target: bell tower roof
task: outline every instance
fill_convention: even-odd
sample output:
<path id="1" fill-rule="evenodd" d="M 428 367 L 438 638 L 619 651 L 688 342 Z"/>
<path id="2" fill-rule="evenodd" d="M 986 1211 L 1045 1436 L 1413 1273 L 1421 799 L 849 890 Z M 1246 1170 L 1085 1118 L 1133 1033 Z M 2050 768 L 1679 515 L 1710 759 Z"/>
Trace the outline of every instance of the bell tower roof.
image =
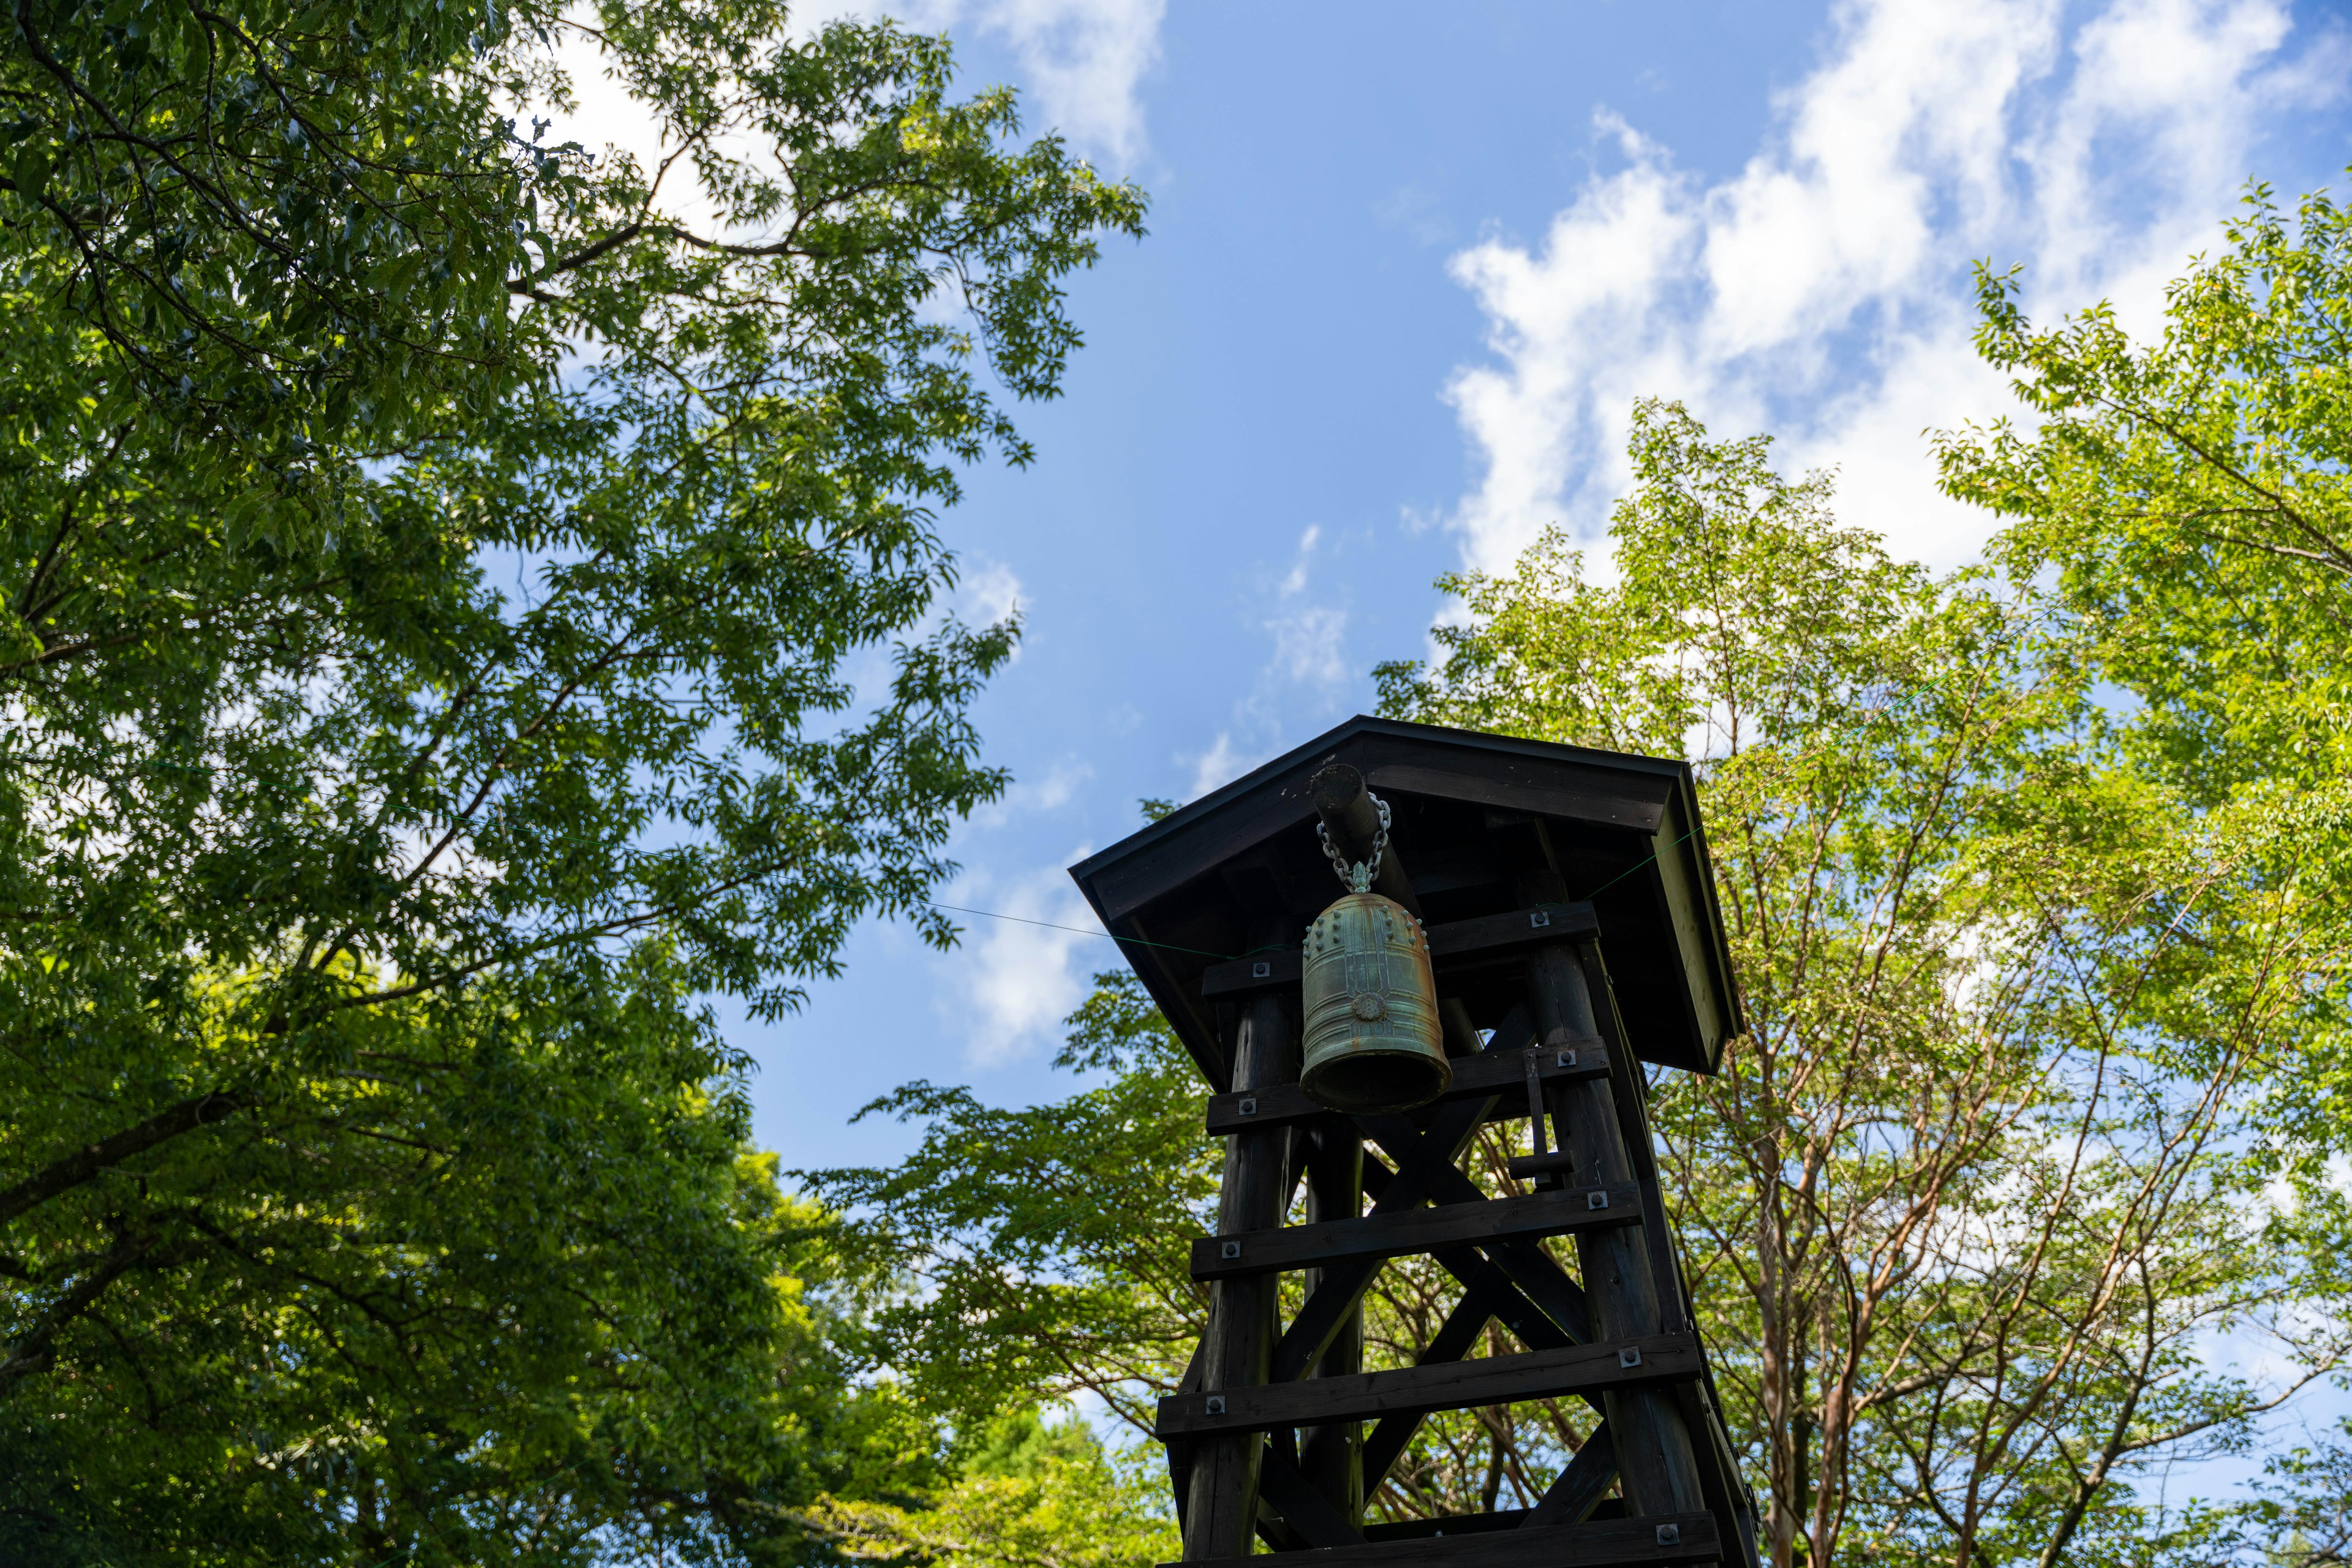
<path id="1" fill-rule="evenodd" d="M 1249 958 L 1281 959 L 1261 934 L 1272 910 L 1293 963 L 1304 928 L 1344 891 L 1321 847 L 1308 780 L 1333 763 L 1354 767 L 1393 814 L 1392 840 L 1435 939 L 1441 926 L 1510 914 L 1528 907 L 1531 880 L 1561 888 L 1596 923 L 1629 1042 L 1644 1061 L 1712 1073 L 1727 1040 L 1745 1030 L 1689 766 L 1675 761 L 1359 716 L 1070 868 L 1076 882 L 1214 1088 L 1228 1087 L 1214 995 L 1203 992 L 1213 967 Z"/>

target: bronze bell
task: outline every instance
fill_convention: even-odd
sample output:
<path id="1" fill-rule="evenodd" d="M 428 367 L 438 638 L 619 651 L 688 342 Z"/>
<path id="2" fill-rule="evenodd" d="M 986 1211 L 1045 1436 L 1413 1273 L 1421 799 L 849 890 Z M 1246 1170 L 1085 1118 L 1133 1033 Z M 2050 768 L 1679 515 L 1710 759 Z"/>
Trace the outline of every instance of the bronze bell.
<path id="1" fill-rule="evenodd" d="M 1438 1098 L 1450 1084 L 1427 938 L 1419 921 L 1401 905 L 1368 889 L 1386 837 L 1387 807 L 1381 805 L 1383 832 L 1375 844 L 1372 862 L 1342 871 L 1354 889 L 1326 910 L 1307 930 L 1303 945 L 1304 1089 L 1313 1100 L 1332 1110 L 1358 1114 L 1409 1110 Z"/>

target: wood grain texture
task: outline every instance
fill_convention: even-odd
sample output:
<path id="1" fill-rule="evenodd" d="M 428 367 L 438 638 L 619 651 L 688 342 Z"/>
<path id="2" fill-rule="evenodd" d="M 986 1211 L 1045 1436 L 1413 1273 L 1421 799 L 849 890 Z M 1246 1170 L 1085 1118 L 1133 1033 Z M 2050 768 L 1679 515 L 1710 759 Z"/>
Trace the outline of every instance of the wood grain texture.
<path id="1" fill-rule="evenodd" d="M 1554 903 L 1425 927 L 1433 963 L 1441 973 L 1450 961 L 1497 953 L 1553 942 L 1580 940 L 1597 935 L 1597 921 L 1590 903 Z M 1286 946 L 1206 966 L 1200 978 L 1201 995 L 1212 1000 L 1298 985 L 1303 964 L 1297 948 Z"/>
<path id="2" fill-rule="evenodd" d="M 1187 1496 L 1181 1512 L 1185 1559 L 1194 1561 L 1246 1554 L 1255 1535 L 1263 1442 L 1255 1436 L 1229 1435 L 1194 1445 L 1186 1476 Z M 1201 1361 L 1202 1386 L 1210 1391 L 1263 1384 L 1275 1336 L 1275 1306 L 1270 1279 L 1236 1279 L 1213 1285 Z M 1220 1227 L 1239 1230 L 1267 1228 L 1278 1224 L 1290 1191 L 1287 1131 L 1270 1129 L 1232 1139 L 1225 1147 L 1219 1214 Z M 1236 1026 L 1234 1058 L 1236 1077 L 1244 1087 L 1266 1087 L 1296 1080 L 1299 1046 L 1294 1021 L 1281 998 L 1268 995 L 1253 999 Z"/>
<path id="3" fill-rule="evenodd" d="M 1610 1568 L 1622 1564 L 1692 1563 L 1714 1560 L 1722 1555 L 1719 1532 L 1713 1516 L 1701 1512 L 1640 1520 L 1612 1521 L 1548 1528 L 1486 1529 L 1466 1533 L 1311 1550 L 1283 1554 L 1285 1568 Z M 1259 1568 L 1255 1558 L 1234 1558 L 1216 1568 Z M 1659 1542 L 1661 1526 L 1670 1527 L 1676 1539 L 1670 1545 Z"/>
<path id="4" fill-rule="evenodd" d="M 1191 1273 L 1195 1279 L 1215 1279 L 1298 1269 L 1352 1259 L 1393 1258 L 1466 1245 L 1564 1235 L 1590 1228 L 1639 1224 L 1643 1215 L 1637 1185 L 1625 1183 L 1605 1187 L 1582 1187 L 1478 1203 L 1462 1203 L 1229 1236 L 1201 1237 L 1192 1244 Z"/>
<path id="5" fill-rule="evenodd" d="M 1207 1130 L 1213 1137 L 1265 1127 L 1292 1124 L 1331 1113 L 1294 1083 L 1265 1090 L 1231 1092 L 1212 1097 L 1207 1112 Z M 1497 1110 L 1502 1118 L 1524 1116 L 1525 1057 L 1517 1050 L 1487 1050 L 1475 1056 L 1452 1058 L 1453 1082 L 1434 1103 L 1442 1104 L 1501 1096 L 1510 1096 Z M 1546 1084 L 1608 1077 L 1611 1069 L 1607 1047 L 1597 1037 L 1564 1040 L 1538 1053 L 1538 1079 Z M 1574 1061 L 1563 1064 L 1560 1057 L 1572 1054 Z"/>
<path id="6" fill-rule="evenodd" d="M 1588 1519 L 1617 1479 L 1618 1466 L 1612 1433 L 1605 1419 L 1590 1436 L 1528 1514 L 1528 1522 L 1538 1527 L 1580 1523 Z"/>
<path id="7" fill-rule="evenodd" d="M 1696 1378 L 1702 1371 L 1699 1349 L 1692 1335 L 1649 1336 L 1568 1348 L 1282 1384 L 1173 1394 L 1159 1403 L 1155 1432 L 1162 1439 L 1262 1430 L 1315 1423 L 1461 1409 L 1595 1391 L 1648 1387 Z"/>

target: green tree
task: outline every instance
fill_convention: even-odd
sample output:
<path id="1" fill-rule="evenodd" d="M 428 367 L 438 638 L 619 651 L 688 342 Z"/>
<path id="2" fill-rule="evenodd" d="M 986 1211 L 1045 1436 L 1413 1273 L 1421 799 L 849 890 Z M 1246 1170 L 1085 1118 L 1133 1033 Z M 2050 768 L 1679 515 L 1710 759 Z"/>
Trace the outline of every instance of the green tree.
<path id="1" fill-rule="evenodd" d="M 2135 341 L 2105 302 L 2043 328 L 2022 313 L 2019 274 L 1979 270 L 1979 352 L 2008 374 L 2026 420 L 1965 426 L 1937 437 L 1943 488 L 2005 520 L 1993 552 L 2016 575 L 2046 574 L 2088 666 L 2117 689 L 2118 743 L 2137 768 L 2177 791 L 2182 809 L 2216 820 L 2273 820 L 2293 868 L 2266 870 L 2275 892 L 2268 917 L 2306 953 L 2341 952 L 2352 939 L 2345 809 L 2352 795 L 2352 668 L 2347 632 L 2352 611 L 2352 382 L 2347 382 L 2347 319 L 2352 319 L 2352 210 L 2321 192 L 2285 213 L 2266 186 L 2254 185 L 2217 246 L 2168 287 L 2159 330 Z M 2327 1167 L 2352 1148 L 2352 1086 L 2341 970 L 2316 963 L 2296 976 L 2305 991 L 2296 1027 L 2265 1061 L 2263 1092 L 2249 1105 L 2265 1151 L 2305 1193 L 2326 1186 Z M 2341 1441 L 2273 1458 L 2268 1482 L 2231 1538 L 2237 1548 L 2289 1563 L 2326 1560 L 2339 1548 L 2351 1462 Z"/>
<path id="2" fill-rule="evenodd" d="M 909 1397 L 960 1428 L 977 1431 L 1004 1409 L 1087 1394 L 1102 1400 L 1139 1434 L 1150 1432 L 1152 1399 L 1180 1380 L 1206 1314 L 1206 1291 L 1189 1278 L 1186 1245 L 1213 1217 L 1219 1160 L 1203 1130 L 1208 1090 L 1181 1044 L 1129 973 L 1098 973 L 1092 994 L 1065 1022 L 1070 1033 L 1055 1066 L 1099 1081 L 1066 1100 L 1014 1110 L 986 1106 L 967 1089 L 911 1083 L 861 1110 L 929 1124 L 922 1147 L 898 1166 L 810 1173 L 811 1191 L 853 1220 L 846 1233 L 854 1255 L 877 1272 L 904 1270 L 922 1282 L 922 1291 L 877 1310 L 878 1355 L 904 1372 Z"/>
<path id="3" fill-rule="evenodd" d="M 2010 521 L 1996 548 L 2023 574 L 2050 566 L 2105 672 L 2142 701 L 2132 732 L 2148 758 L 2205 803 L 2259 779 L 2330 782 L 2346 776 L 2352 691 L 2352 209 L 2315 194 L 2291 220 L 2258 185 L 2220 247 L 2168 286 L 2162 331 L 2150 342 L 2134 342 L 2105 302 L 2049 329 L 2037 329 L 2019 305 L 2020 275 L 1979 269 L 1979 353 L 2011 376 L 2029 426 L 2005 419 L 1941 433 L 1937 444 L 1944 489 Z"/>
<path id="4" fill-rule="evenodd" d="M 1954 1563 L 2136 1557 L 2204 1517 L 2165 1514 L 2136 1479 L 2192 1446 L 2242 1442 L 2255 1416 L 2338 1362 L 2340 1333 L 2313 1320 L 2342 1289 L 2328 1247 L 2343 1205 L 2322 1184 L 2308 1186 L 2301 1226 L 2272 1222 L 2278 1159 L 2259 1136 L 2270 1061 L 2326 1019 L 2352 950 L 2292 918 L 2324 881 L 2302 867 L 2299 836 L 2330 825 L 2326 809 L 2198 814 L 2172 789 L 2130 766 L 2094 695 L 2074 626 L 2032 594 L 1972 572 L 1939 582 L 1832 518 L 1826 476 L 1790 482 L 1770 469 L 1764 438 L 1717 443 L 1675 405 L 1636 407 L 1633 490 L 1612 519 L 1618 582 L 1596 584 L 1556 532 L 1504 577 L 1451 578 L 1471 618 L 1440 633 L 1444 664 L 1384 670 L 1391 710 L 1456 724 L 1687 758 L 1698 768 L 1718 887 L 1752 1023 L 1717 1079 L 1669 1078 L 1659 1113 L 1699 1301 L 1729 1363 L 1725 1386 L 1759 1478 L 1773 1560 L 1828 1562 L 1845 1552 Z M 2206 1337 L 2228 1331 L 2274 1342 L 2291 1372 L 2263 1388 L 2207 1363 Z"/>
<path id="5" fill-rule="evenodd" d="M 885 1562 L 922 1561 L 986 1568 L 1146 1568 L 1179 1556 L 1182 1545 L 1169 1506 L 1155 1494 L 1164 1489 L 1136 1454 L 1113 1455 L 1077 1420 L 1049 1427 L 1034 1410 L 1021 1410 L 991 1422 L 956 1483 L 918 1508 L 882 1503 L 826 1501 L 813 1511 L 835 1545 L 855 1559 Z"/>
<path id="6" fill-rule="evenodd" d="M 211 9 L 124 0 L 19 8 L 0 79 L 16 114 L 0 247 L 6 443 L 0 495 L 0 1531 L 110 1561 L 585 1561 L 638 1542 L 719 1556 L 806 1551 L 792 1510 L 823 1495 L 913 1497 L 947 1474 L 937 1434 L 870 1378 L 854 1325 L 879 1280 L 849 1273 L 747 1152 L 741 1071 L 701 998 L 787 1009 L 861 914 L 898 914 L 941 942 L 952 931 L 926 903 L 951 820 L 998 790 L 965 711 L 1017 628 L 961 626 L 945 609 L 956 562 L 937 527 L 965 463 L 1031 458 L 999 399 L 1051 397 L 1078 339 L 1061 289 L 1108 233 L 1140 233 L 1141 198 L 1018 129 L 1009 92 L 953 99 L 945 43 L 849 23 L 793 38 L 780 4 L 686 0 L 572 16 L 491 5 Z M 549 38 L 583 30 L 672 151 L 659 168 L 521 137 L 506 116 L 565 98 Z"/>
<path id="7" fill-rule="evenodd" d="M 1998 1562 L 2131 1561 L 2222 1540 L 2226 1521 L 2145 1484 L 2171 1458 L 2250 1439 L 2260 1413 L 2339 1357 L 2341 1197 L 2286 1167 L 2258 1120 L 2278 1052 L 2327 1022 L 2326 997 L 2348 956 L 2291 917 L 2314 892 L 2297 836 L 2325 823 L 2305 808 L 2202 814 L 2125 763 L 2063 616 L 1978 574 L 1939 582 L 1833 518 L 1829 481 L 1777 475 L 1764 440 L 1716 441 L 1675 406 L 1637 410 L 1633 489 L 1612 519 L 1616 579 L 1595 584 L 1558 533 L 1503 576 L 1449 578 L 1469 617 L 1442 634 L 1443 662 L 1383 668 L 1383 706 L 1401 716 L 1688 758 L 1698 767 L 1717 872 L 1754 1026 L 1717 1079 L 1667 1078 L 1656 1109 L 1695 1284 L 1780 1564 L 1863 1557 L 1973 1568 Z M 1195 1083 L 1173 1041 L 1129 982 L 1107 975 L 1073 1024 L 1064 1064 L 1104 1075 L 1070 1100 L 1010 1112 L 919 1084 L 877 1106 L 929 1122 L 923 1149 L 893 1170 L 823 1173 L 815 1190 L 859 1215 L 852 1235 L 931 1286 L 875 1321 L 916 1402 L 944 1410 L 1019 1387 L 1094 1391 L 1138 1423 L 1176 1378 L 1205 1310 L 1182 1263 L 1207 1220 L 1212 1172 Z M 1531 1501 L 1588 1431 L 1586 1414 L 1546 1402 L 1430 1421 L 1371 1501 L 1378 1518 L 1467 1512 Z M 1368 1364 L 1408 1361 L 1454 1299 L 1436 1270 L 1389 1265 L 1367 1298 Z M 2288 1371 L 2262 1385 L 2206 1363 L 2212 1335 L 2264 1342 Z M 1494 1128 L 1465 1158 L 1490 1190 L 1509 1190 L 1507 1128 Z M 1522 1348 L 1496 1326 L 1476 1353 Z"/>

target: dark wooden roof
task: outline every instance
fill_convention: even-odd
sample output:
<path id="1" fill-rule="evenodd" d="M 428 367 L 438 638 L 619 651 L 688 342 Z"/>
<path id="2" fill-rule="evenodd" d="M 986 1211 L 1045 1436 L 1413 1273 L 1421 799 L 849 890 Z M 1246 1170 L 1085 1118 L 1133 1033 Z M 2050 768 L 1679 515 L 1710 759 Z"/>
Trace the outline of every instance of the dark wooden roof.
<path id="1" fill-rule="evenodd" d="M 1353 765 L 1393 811 L 1392 837 L 1431 925 L 1521 909 L 1528 872 L 1555 868 L 1569 900 L 1591 900 L 1628 1039 L 1648 1062 L 1712 1073 L 1727 1041 L 1745 1028 L 1727 949 L 1690 769 L 1683 763 L 1360 716 L 1071 868 L 1073 877 L 1213 1087 L 1228 1087 L 1216 1004 L 1202 996 L 1202 970 L 1251 951 L 1253 935 L 1274 922 L 1288 944 L 1342 890 L 1321 852 L 1307 784 L 1313 773 L 1334 763 Z M 1466 998 L 1480 1026 L 1491 1026 L 1510 998 Z"/>

